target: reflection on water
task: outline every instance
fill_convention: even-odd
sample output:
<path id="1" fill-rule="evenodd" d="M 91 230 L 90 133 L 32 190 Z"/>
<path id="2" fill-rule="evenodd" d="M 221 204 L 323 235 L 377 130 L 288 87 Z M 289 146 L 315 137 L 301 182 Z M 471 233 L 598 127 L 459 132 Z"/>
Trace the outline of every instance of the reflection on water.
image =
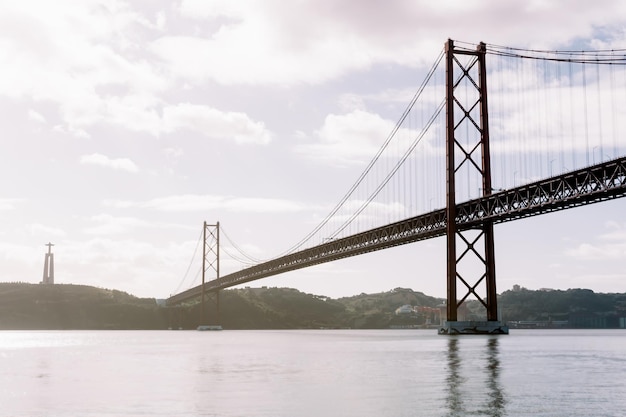
<path id="1" fill-rule="evenodd" d="M 497 336 L 487 338 L 485 349 L 470 349 L 474 352 L 484 352 L 484 354 L 475 356 L 469 351 L 463 353 L 463 338 L 451 336 L 448 342 L 447 360 L 448 370 L 446 381 L 448 391 L 446 401 L 449 416 L 483 415 L 493 417 L 500 417 L 505 415 L 505 396 L 500 381 L 500 364 L 498 344 L 499 340 Z M 466 342 L 472 343 L 476 341 L 465 337 Z"/>
<path id="2" fill-rule="evenodd" d="M 446 400 L 451 417 L 463 414 L 463 402 L 460 388 L 462 384 L 460 373 L 460 369 L 461 365 L 458 353 L 458 346 L 459 342 L 458 338 L 451 336 L 448 342 L 448 374 L 446 380 L 448 388 L 448 396 Z"/>
<path id="3" fill-rule="evenodd" d="M 498 345 L 499 338 L 496 336 L 487 340 L 487 389 L 486 391 L 490 396 L 488 403 L 488 410 L 491 416 L 497 417 L 505 415 L 505 400 L 499 377 L 500 375 L 500 365 Z"/>

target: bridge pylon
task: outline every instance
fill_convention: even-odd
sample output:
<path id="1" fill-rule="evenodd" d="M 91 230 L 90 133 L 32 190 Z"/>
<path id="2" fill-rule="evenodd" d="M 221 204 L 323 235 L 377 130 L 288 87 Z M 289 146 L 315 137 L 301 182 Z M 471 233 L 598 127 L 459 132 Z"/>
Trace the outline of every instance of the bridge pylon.
<path id="1" fill-rule="evenodd" d="M 485 57 L 486 45 L 481 42 L 475 50 L 456 48 L 452 39 L 446 43 L 446 226 L 447 248 L 447 318 L 439 333 L 444 334 L 508 333 L 508 328 L 498 320 L 494 247 L 493 221 L 486 220 L 470 229 L 465 229 L 457 225 L 457 191 L 461 183 L 469 187 L 479 187 L 482 197 L 492 194 L 491 174 Z M 472 295 L 486 308 L 486 320 L 469 320 L 459 321 L 459 307 Z M 465 292 L 461 294 L 456 293 L 459 288 Z"/>
<path id="2" fill-rule="evenodd" d="M 220 275 L 220 229 L 219 222 L 213 225 L 209 225 L 206 221 L 203 224 L 203 249 L 202 272 L 201 299 L 201 320 L 197 330 L 221 330 L 220 319 L 220 296 L 219 289 L 214 291 L 216 300 L 215 307 L 215 315 L 211 324 L 202 324 L 206 320 L 205 301 L 207 294 L 205 287 L 206 283 L 206 275 L 207 271 L 211 271 L 215 273 L 215 279 L 219 279 Z"/>

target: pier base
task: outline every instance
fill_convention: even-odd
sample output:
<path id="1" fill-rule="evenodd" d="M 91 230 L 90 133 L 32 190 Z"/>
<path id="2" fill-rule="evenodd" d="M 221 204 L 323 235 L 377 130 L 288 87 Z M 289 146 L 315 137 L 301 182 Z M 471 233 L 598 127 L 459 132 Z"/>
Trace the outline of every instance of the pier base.
<path id="1" fill-rule="evenodd" d="M 443 326 L 438 329 L 438 334 L 443 335 L 479 334 L 509 334 L 509 328 L 500 321 L 445 321 Z"/>
<path id="2" fill-rule="evenodd" d="M 197 328 L 198 331 L 218 331 L 222 330 L 222 326 L 220 325 L 199 325 Z"/>

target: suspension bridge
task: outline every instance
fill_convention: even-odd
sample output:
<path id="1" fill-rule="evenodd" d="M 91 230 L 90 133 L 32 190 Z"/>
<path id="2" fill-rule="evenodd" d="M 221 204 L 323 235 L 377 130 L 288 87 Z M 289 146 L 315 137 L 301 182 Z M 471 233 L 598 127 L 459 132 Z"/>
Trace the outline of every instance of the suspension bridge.
<path id="1" fill-rule="evenodd" d="M 448 40 L 402 115 L 370 163 L 344 196 L 317 227 L 284 253 L 270 260 L 256 260 L 243 253 L 250 265 L 244 269 L 220 276 L 220 224 L 203 226 L 202 284 L 177 293 L 167 300 L 167 305 L 175 305 L 215 293 L 219 299 L 220 290 L 263 278 L 319 264 L 445 235 L 447 244 L 447 322 L 441 333 L 487 332 L 507 333 L 506 326 L 498 321 L 493 227 L 497 224 L 626 196 L 626 143 L 619 131 L 626 112 L 626 50 L 562 51 L 527 50 L 486 44 L 473 45 Z M 468 298 L 478 300 L 484 307 L 486 320 L 480 323 L 458 322 L 458 309 Z M 205 272 L 214 271 L 217 278 L 205 281 Z"/>

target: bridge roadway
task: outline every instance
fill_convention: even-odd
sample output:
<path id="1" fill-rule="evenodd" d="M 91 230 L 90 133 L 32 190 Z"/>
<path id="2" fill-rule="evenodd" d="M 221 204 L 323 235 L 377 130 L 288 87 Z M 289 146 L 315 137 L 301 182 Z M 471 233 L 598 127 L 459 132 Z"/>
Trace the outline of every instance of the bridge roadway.
<path id="1" fill-rule="evenodd" d="M 479 227 L 485 222 L 499 223 L 552 212 L 626 196 L 626 156 L 616 159 L 564 174 L 517 187 L 458 204 L 456 220 L 458 230 L 466 230 Z M 428 213 L 346 237 L 334 240 L 262 263 L 224 276 L 205 283 L 205 292 L 212 292 L 290 271 L 383 249 L 446 235 L 446 209 L 440 209 Z M 167 298 L 167 305 L 175 305 L 201 296 L 202 286 L 200 285 Z"/>

